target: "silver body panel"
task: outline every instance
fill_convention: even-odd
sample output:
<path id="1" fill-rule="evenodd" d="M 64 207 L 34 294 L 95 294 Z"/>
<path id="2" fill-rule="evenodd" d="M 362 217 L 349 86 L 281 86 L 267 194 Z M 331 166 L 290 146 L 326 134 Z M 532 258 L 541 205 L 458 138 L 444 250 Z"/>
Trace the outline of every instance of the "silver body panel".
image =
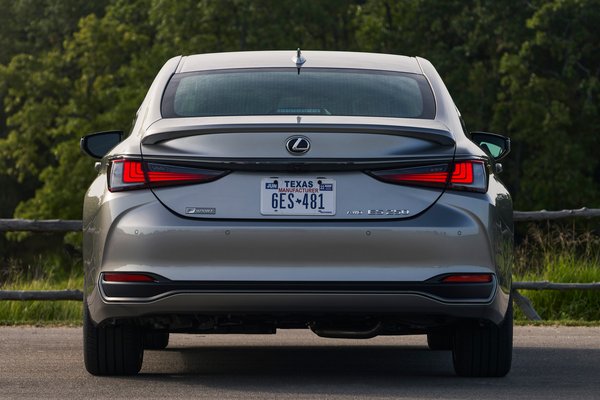
<path id="1" fill-rule="evenodd" d="M 512 203 L 508 192 L 494 174 L 490 175 L 487 193 L 472 193 L 382 183 L 361 171 L 300 172 L 298 176 L 323 176 L 338 181 L 338 203 L 336 216 L 323 218 L 266 216 L 259 213 L 259 185 L 261 177 L 295 175 L 287 171 L 235 171 L 216 181 L 205 184 L 113 193 L 107 189 L 106 164 L 112 156 L 127 156 L 161 160 L 226 163 L 242 159 L 308 163 L 367 159 L 373 162 L 451 161 L 456 157 L 488 157 L 464 135 L 456 108 L 437 72 L 427 60 L 399 56 L 307 51 L 305 68 L 316 67 L 381 69 L 424 74 L 430 83 L 436 100 L 436 120 L 319 116 L 225 117 L 161 119 L 160 98 L 172 73 L 217 69 L 290 66 L 290 52 L 232 53 L 178 57 L 169 60 L 158 75 L 141 106 L 132 133 L 103 159 L 103 167 L 86 195 L 84 207 L 84 249 L 85 291 L 91 317 L 97 324 L 114 319 L 169 314 L 304 313 L 429 315 L 502 321 L 508 304 L 512 258 Z M 344 292 L 286 291 L 172 292 L 151 298 L 109 298 L 99 287 L 100 273 L 114 271 L 153 273 L 174 281 L 221 282 L 423 282 L 445 273 L 494 273 L 494 291 L 490 297 L 473 300 L 448 300 L 417 292 Z M 284 146 L 291 126 L 314 143 L 309 155 L 299 157 L 288 153 Z M 354 215 L 348 211 L 399 208 L 411 211 L 402 216 Z M 186 215 L 185 207 L 215 207 L 215 215 Z M 361 126 L 376 133 L 346 132 L 347 126 Z M 426 135 L 444 137 L 437 142 Z"/>

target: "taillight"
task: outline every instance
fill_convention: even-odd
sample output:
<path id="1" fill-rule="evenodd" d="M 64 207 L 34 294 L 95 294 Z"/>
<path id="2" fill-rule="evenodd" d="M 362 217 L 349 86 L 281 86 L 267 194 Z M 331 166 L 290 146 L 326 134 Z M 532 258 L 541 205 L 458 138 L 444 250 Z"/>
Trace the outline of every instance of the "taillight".
<path id="1" fill-rule="evenodd" d="M 433 187 L 445 187 L 447 184 L 448 189 L 465 190 L 483 192 L 487 192 L 487 174 L 484 162 L 477 160 L 469 160 L 465 161 L 458 161 L 453 164 L 452 173 L 450 173 L 450 169 L 448 164 L 441 164 L 389 170 L 370 171 L 370 174 L 385 182 L 399 184 L 415 185 Z"/>
<path id="2" fill-rule="evenodd" d="M 140 283 L 145 282 L 156 282 L 155 278 L 149 275 L 136 273 L 124 273 L 112 272 L 102 273 L 102 279 L 107 282 L 136 282 Z"/>
<path id="3" fill-rule="evenodd" d="M 447 276 L 440 281 L 446 283 L 487 283 L 492 282 L 493 276 L 492 274 L 486 274 L 461 274 L 451 275 Z"/>
<path id="4" fill-rule="evenodd" d="M 143 162 L 135 160 L 121 159 L 111 160 L 108 176 L 108 187 L 111 192 L 144 188 L 186 184 L 210 182 L 227 174 L 227 171 L 223 171 L 203 169 L 150 162 Z"/>

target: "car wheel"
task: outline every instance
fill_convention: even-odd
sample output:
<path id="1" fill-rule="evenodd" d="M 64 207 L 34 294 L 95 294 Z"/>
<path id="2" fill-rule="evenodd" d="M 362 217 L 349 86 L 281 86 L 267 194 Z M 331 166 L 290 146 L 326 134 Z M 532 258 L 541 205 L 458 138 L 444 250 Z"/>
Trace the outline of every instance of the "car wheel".
<path id="1" fill-rule="evenodd" d="M 117 325 L 95 326 L 89 315 L 87 304 L 84 304 L 83 317 L 83 330 L 84 360 L 85 366 L 88 372 L 94 375 L 130 375 L 137 374 L 141 369 L 143 358 L 142 336 L 138 328 L 132 325 L 122 324 Z"/>
<path id="2" fill-rule="evenodd" d="M 505 318 L 500 325 L 490 324 L 481 325 L 476 323 L 461 326 L 457 328 L 453 346 L 453 362 L 456 373 L 461 376 L 474 377 L 503 377 L 510 371 L 512 358 L 513 336 L 513 314 L 512 301 L 510 301 Z"/>
<path id="3" fill-rule="evenodd" d="M 431 332 L 427 334 L 427 343 L 430 350 L 452 350 L 453 346 L 453 334 L 449 332 Z"/>
<path id="4" fill-rule="evenodd" d="M 168 346 L 169 340 L 169 332 L 158 332 L 148 331 L 144 333 L 144 349 L 156 350 L 160 350 L 164 349 Z"/>

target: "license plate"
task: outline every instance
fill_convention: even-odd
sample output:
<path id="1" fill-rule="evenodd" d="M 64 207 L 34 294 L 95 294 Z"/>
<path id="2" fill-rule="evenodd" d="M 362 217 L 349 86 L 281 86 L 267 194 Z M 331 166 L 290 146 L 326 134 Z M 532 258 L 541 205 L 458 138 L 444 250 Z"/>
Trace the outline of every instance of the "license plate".
<path id="1" fill-rule="evenodd" d="M 312 215 L 335 215 L 336 211 L 336 187 L 335 180 L 322 178 L 271 177 L 261 179 L 261 214 L 266 215 L 297 215 L 301 216 Z"/>

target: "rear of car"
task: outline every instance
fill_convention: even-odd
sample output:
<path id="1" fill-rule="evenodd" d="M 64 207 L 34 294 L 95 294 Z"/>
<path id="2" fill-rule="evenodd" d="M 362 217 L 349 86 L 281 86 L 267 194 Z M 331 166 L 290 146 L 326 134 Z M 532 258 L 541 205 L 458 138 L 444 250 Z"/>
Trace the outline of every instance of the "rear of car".
<path id="1" fill-rule="evenodd" d="M 85 196 L 84 237 L 86 298 L 84 331 L 86 367 L 92 374 L 126 374 L 140 371 L 144 348 L 164 348 L 170 333 L 275 333 L 278 328 L 309 328 L 323 337 L 367 338 L 381 335 L 428 334 L 430 348 L 452 350 L 456 372 L 468 376 L 503 376 L 509 371 L 512 345 L 512 318 L 509 298 L 512 245 L 512 206 L 508 192 L 496 177 L 494 156 L 474 144 L 462 129 L 460 115 L 435 69 L 424 59 L 360 53 L 306 52 L 300 65 L 286 52 L 247 52 L 176 57 L 164 65 L 140 108 L 132 133 L 102 158 L 98 176 Z"/>

